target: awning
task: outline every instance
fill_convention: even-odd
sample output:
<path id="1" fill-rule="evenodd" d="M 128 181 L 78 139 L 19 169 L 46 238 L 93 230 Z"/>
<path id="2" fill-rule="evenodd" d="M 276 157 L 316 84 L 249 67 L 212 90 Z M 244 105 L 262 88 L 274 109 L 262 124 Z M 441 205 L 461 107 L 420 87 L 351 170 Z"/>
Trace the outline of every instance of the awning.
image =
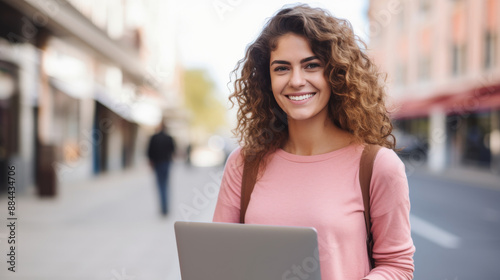
<path id="1" fill-rule="evenodd" d="M 155 99 L 146 97 L 140 98 L 137 100 L 118 100 L 112 97 L 106 88 L 100 85 L 96 84 L 94 90 L 94 99 L 127 121 L 143 125 L 151 126 L 155 126 L 160 123 L 162 116 L 162 112 L 160 107 Z"/>
<path id="2" fill-rule="evenodd" d="M 492 86 L 487 86 L 471 90 L 458 94 L 452 96 L 446 103 L 440 104 L 445 110 L 446 114 L 459 114 L 476 112 L 492 110 L 500 108 L 500 85 L 496 85 Z"/>
<path id="3" fill-rule="evenodd" d="M 75 81 L 70 83 L 57 78 L 49 77 L 49 84 L 56 89 L 76 99 L 82 99 L 91 97 L 92 89 L 92 83 L 83 80 Z"/>
<path id="4" fill-rule="evenodd" d="M 495 85 L 485 86 L 465 91 L 452 94 L 443 94 L 428 98 L 422 99 L 405 100 L 399 104 L 397 111 L 390 116 L 395 119 L 409 119 L 429 116 L 431 110 L 437 108 L 442 110 L 448 115 L 470 113 L 499 109 L 500 107 L 500 84 Z"/>
<path id="5" fill-rule="evenodd" d="M 129 103 L 121 100 L 114 99 L 105 87 L 97 84 L 95 84 L 94 89 L 94 99 L 118 115 L 122 118 L 130 122 L 134 122 L 131 116 L 131 107 Z"/>

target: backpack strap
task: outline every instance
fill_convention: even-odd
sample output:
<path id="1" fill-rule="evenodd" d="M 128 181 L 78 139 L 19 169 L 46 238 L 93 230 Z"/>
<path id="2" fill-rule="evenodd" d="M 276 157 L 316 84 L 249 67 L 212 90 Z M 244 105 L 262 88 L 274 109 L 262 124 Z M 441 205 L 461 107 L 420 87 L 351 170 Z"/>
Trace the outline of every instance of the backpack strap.
<path id="1" fill-rule="evenodd" d="M 252 161 L 245 161 L 243 170 L 242 179 L 241 189 L 240 210 L 240 223 L 245 223 L 245 215 L 247 210 L 251 195 L 255 185 L 259 166 L 259 162 L 257 159 Z"/>
<path id="2" fill-rule="evenodd" d="M 371 231 L 370 203 L 370 186 L 373 168 L 374 161 L 377 153 L 382 146 L 369 144 L 365 146 L 365 147 L 362 153 L 360 161 L 359 174 L 359 178 L 362 195 L 363 199 L 365 223 L 367 235 L 367 240 L 366 238 L 368 255 L 371 267 L 371 268 L 375 268 L 375 263 L 373 257 L 373 243 L 374 245 L 373 237 Z"/>

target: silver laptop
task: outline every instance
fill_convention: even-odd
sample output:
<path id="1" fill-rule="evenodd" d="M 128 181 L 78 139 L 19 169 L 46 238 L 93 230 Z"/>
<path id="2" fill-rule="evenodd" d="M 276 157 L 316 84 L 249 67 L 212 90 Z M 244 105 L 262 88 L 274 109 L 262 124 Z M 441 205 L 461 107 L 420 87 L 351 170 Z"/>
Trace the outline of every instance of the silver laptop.
<path id="1" fill-rule="evenodd" d="M 321 280 L 318 251 L 317 233 L 315 228 L 220 223 L 186 222 L 179 221 L 174 224 L 182 280 L 260 280 L 283 279 L 298 279 Z"/>

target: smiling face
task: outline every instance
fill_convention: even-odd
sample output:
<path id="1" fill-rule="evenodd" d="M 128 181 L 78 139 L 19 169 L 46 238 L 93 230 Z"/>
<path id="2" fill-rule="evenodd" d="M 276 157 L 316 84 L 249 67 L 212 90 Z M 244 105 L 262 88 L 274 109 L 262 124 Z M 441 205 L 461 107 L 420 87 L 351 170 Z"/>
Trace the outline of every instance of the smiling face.
<path id="1" fill-rule="evenodd" d="M 289 33 L 281 36 L 278 40 L 276 49 L 271 52 L 270 61 L 270 70 L 271 84 L 274 97 L 278 104 L 288 117 L 288 121 L 299 121 L 316 119 L 324 121 L 328 116 L 328 111 L 327 107 L 331 92 L 331 88 L 324 75 L 324 65 L 313 52 L 308 41 L 304 37 L 291 33 Z"/>

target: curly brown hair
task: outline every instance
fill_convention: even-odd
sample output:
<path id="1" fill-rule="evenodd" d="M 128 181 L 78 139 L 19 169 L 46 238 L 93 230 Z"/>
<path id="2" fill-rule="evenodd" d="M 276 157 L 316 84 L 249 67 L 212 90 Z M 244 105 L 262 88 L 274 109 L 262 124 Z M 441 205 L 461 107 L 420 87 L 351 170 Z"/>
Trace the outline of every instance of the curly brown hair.
<path id="1" fill-rule="evenodd" d="M 238 103 L 237 126 L 234 131 L 241 141 L 243 154 L 246 160 L 256 159 L 261 160 L 268 154 L 283 146 L 288 138 L 287 120 L 286 115 L 276 102 L 271 89 L 270 68 L 270 52 L 276 49 L 278 39 L 285 34 L 292 33 L 305 37 L 309 42 L 313 52 L 325 65 L 325 77 L 330 83 L 332 92 L 328 107 L 328 116 L 335 125 L 352 134 L 356 142 L 380 145 L 391 149 L 395 148 L 395 138 L 392 134 L 392 127 L 385 104 L 385 83 L 386 75 L 380 72 L 367 55 L 361 50 L 360 46 L 367 47 L 353 32 L 352 27 L 348 21 L 333 17 L 329 12 L 319 8 L 312 8 L 306 5 L 300 5 L 288 8 L 284 8 L 269 20 L 256 40 L 248 47 L 244 58 L 239 61 L 232 73 L 236 76 L 234 93 L 229 97 L 233 106 Z"/>

